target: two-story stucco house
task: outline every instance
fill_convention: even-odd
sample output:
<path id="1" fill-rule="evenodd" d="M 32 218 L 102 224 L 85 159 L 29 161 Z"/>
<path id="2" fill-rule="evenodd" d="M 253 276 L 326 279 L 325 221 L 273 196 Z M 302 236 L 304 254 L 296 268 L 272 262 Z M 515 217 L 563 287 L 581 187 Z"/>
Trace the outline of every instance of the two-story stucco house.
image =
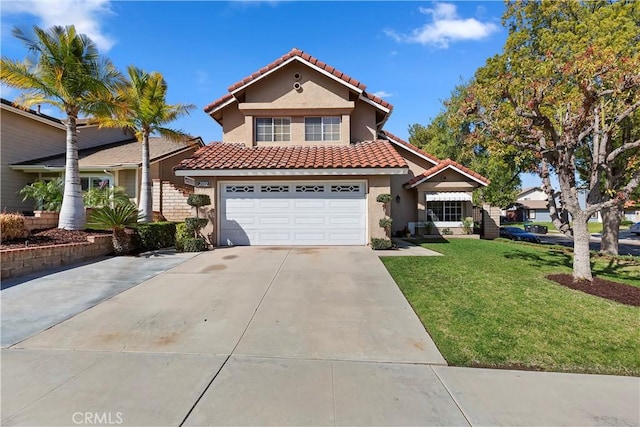
<path id="1" fill-rule="evenodd" d="M 195 178 L 197 192 L 210 194 L 213 206 L 212 217 L 214 240 L 220 245 L 365 245 L 374 237 L 384 237 L 385 233 L 378 223 L 385 215 L 383 205 L 375 199 L 382 194 L 390 194 L 389 213 L 393 221 L 393 232 L 402 231 L 419 222 L 432 221 L 439 229 L 461 230 L 461 220 L 472 215 L 471 193 L 475 188 L 489 184 L 486 178 L 450 160 L 442 161 L 382 129 L 392 111 L 392 105 L 367 91 L 365 85 L 302 51 L 293 50 L 228 88 L 228 93 L 203 108 L 223 129 L 223 141 L 208 144 L 175 168 L 176 175 Z"/>
<path id="2" fill-rule="evenodd" d="M 41 113 L 36 110 L 24 110 L 15 106 L 9 101 L 2 98 L 0 119 L 1 125 L 0 143 L 1 159 L 0 172 L 1 182 L 0 209 L 12 212 L 30 211 L 35 207 L 31 201 L 23 202 L 19 192 L 23 187 L 37 180 L 45 180 L 63 176 L 65 165 L 65 151 L 66 131 L 62 120 Z M 78 125 L 79 170 L 83 190 L 101 185 L 121 186 L 135 202 L 139 198 L 141 173 L 141 149 L 133 134 L 122 129 L 100 128 L 83 120 Z M 204 145 L 200 137 L 186 141 L 175 142 L 153 137 L 150 143 L 151 175 L 153 179 L 182 183 L 182 179 L 175 176 L 172 169 L 178 162 L 192 155 L 196 150 Z"/>

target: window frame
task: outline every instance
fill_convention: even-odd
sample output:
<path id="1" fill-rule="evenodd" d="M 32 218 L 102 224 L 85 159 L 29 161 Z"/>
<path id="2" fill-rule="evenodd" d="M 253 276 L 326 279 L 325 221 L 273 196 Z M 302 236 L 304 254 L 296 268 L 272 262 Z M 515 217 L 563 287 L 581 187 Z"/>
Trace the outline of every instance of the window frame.
<path id="1" fill-rule="evenodd" d="M 427 220 L 434 223 L 461 223 L 464 217 L 464 205 L 465 201 L 430 201 L 427 205 Z M 441 216 L 434 220 L 435 214 L 433 207 L 435 206 L 439 207 L 438 212 Z"/>
<path id="2" fill-rule="evenodd" d="M 342 139 L 342 116 L 308 116 L 304 118 L 304 126 L 305 142 L 340 142 Z M 310 135 L 314 135 L 318 132 L 308 132 L 307 128 L 308 124 L 307 121 L 311 119 L 320 119 L 319 127 L 320 125 L 319 133 L 321 139 L 310 139 Z M 337 123 L 324 123 L 327 119 L 337 120 Z M 327 135 L 337 135 L 337 139 L 327 139 Z M 328 128 L 337 125 L 337 132 L 333 129 L 329 130 Z M 318 125 L 314 123 L 313 125 Z"/>
<path id="3" fill-rule="evenodd" d="M 291 117 L 254 117 L 254 138 L 255 142 L 291 142 Z M 264 134 L 269 135 L 272 139 L 260 139 L 261 134 L 259 131 L 259 121 L 265 121 L 270 119 L 270 134 Z M 276 133 L 276 126 L 286 126 L 287 132 Z M 279 121 L 287 121 L 287 124 L 283 123 L 279 124 L 276 123 L 277 119 Z M 276 139 L 277 134 L 281 136 L 281 139 Z"/>

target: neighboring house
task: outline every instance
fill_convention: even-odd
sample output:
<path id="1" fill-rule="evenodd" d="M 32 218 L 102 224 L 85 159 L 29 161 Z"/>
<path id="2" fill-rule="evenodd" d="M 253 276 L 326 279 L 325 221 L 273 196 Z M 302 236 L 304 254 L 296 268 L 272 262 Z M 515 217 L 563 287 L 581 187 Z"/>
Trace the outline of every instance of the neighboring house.
<path id="1" fill-rule="evenodd" d="M 636 222 L 640 222 L 640 200 L 630 201 L 626 202 L 624 206 L 624 219 L 629 221 Z"/>
<path id="2" fill-rule="evenodd" d="M 462 232 L 461 219 L 472 216 L 471 191 L 488 183 L 487 179 L 450 160 L 442 161 L 381 129 L 393 110 L 389 103 L 367 92 L 365 85 L 298 49 L 293 50 L 230 87 L 227 93 L 203 109 L 224 129 L 222 141 L 207 145 L 176 167 L 176 175 L 195 179 L 196 191 L 211 195 L 214 241 L 221 245 L 364 245 L 373 237 L 386 236 L 378 221 L 385 216 L 382 204 L 375 199 L 381 194 L 392 194 L 388 212 L 393 220 L 393 232 L 402 232 L 417 223 L 431 220 L 441 229 Z"/>
<path id="3" fill-rule="evenodd" d="M 510 221 L 519 222 L 524 222 L 528 221 L 537 222 L 551 222 L 551 219 L 547 202 L 547 194 L 539 187 L 529 187 L 522 190 L 516 197 L 516 201 L 507 211 L 506 216 Z"/>
<path id="4" fill-rule="evenodd" d="M 2 182 L 0 206 L 5 211 L 29 211 L 33 209 L 33 205 L 30 201 L 24 202 L 18 192 L 23 187 L 39 179 L 44 180 L 63 176 L 65 164 L 65 128 L 61 120 L 30 110 L 24 110 L 16 107 L 9 101 L 3 99 L 1 121 L 1 171 Z M 99 128 L 81 121 L 78 127 L 79 167 L 82 186 L 83 190 L 101 185 L 122 186 L 128 195 L 137 202 L 140 187 L 141 147 L 132 134 L 121 129 Z M 183 182 L 173 174 L 173 168 L 177 163 L 193 154 L 196 150 L 204 145 L 200 137 L 180 142 L 173 142 L 160 138 L 150 138 L 151 178 L 165 180 L 179 185 Z"/>

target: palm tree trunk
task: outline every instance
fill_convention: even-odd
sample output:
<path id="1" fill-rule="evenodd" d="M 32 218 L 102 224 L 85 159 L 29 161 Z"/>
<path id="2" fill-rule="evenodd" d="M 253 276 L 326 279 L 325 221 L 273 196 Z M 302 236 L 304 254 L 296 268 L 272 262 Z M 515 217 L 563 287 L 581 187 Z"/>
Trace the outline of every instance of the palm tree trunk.
<path id="1" fill-rule="evenodd" d="M 149 134 L 145 131 L 143 135 L 142 148 L 142 169 L 141 192 L 140 196 L 139 209 L 141 212 L 140 222 L 146 223 L 151 222 L 153 218 L 152 205 L 152 191 L 150 173 L 150 164 L 149 141 Z"/>
<path id="2" fill-rule="evenodd" d="M 63 198 L 60 211 L 58 228 L 70 230 L 80 230 L 85 228 L 86 219 L 79 172 L 76 120 L 76 116 L 68 115 L 66 123 L 66 148 L 65 181 Z"/>

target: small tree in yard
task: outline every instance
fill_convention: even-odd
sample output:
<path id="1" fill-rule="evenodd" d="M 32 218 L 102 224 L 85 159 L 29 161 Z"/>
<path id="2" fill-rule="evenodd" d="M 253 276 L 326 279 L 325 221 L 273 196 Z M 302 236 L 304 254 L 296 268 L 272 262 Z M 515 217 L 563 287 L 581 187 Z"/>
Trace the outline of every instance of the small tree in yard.
<path id="1" fill-rule="evenodd" d="M 190 217 L 185 219 L 185 225 L 188 234 L 194 237 L 186 239 L 182 242 L 182 246 L 186 252 L 192 252 L 205 250 L 207 246 L 206 239 L 202 236 L 201 231 L 208 223 L 208 219 L 199 217 L 199 208 L 211 205 L 210 197 L 205 194 L 190 194 L 186 202 L 191 206 L 195 208 L 196 212 L 196 217 Z"/>
<path id="2" fill-rule="evenodd" d="M 116 255 L 125 255 L 133 251 L 134 247 L 132 240 L 132 233 L 127 233 L 126 229 L 135 225 L 139 218 L 140 214 L 136 206 L 132 203 L 119 203 L 112 206 L 104 206 L 95 210 L 91 215 L 87 225 L 92 228 L 113 230 L 112 238 L 114 249 Z"/>
<path id="3" fill-rule="evenodd" d="M 472 115 L 480 119 L 471 136 L 492 137 L 492 148 L 495 153 L 515 147 L 531 154 L 537 160 L 543 188 L 547 195 L 550 213 L 554 224 L 560 231 L 574 238 L 573 279 L 592 281 L 589 247 L 588 219 L 595 213 L 623 204 L 640 185 L 640 170 L 637 166 L 640 153 L 640 139 L 623 138 L 624 124 L 633 117 L 640 108 L 640 46 L 638 42 L 640 2 L 620 2 L 528 1 L 507 1 L 507 10 L 503 18 L 510 30 L 503 52 L 488 60 L 486 65 L 477 70 L 474 81 L 460 110 L 461 116 Z M 586 181 L 587 199 L 584 207 L 579 203 L 577 178 L 581 161 L 588 164 Z M 559 182 L 561 207 L 572 215 L 573 226 L 563 220 L 556 202 L 557 192 L 552 187 L 550 172 L 556 172 Z M 625 180 L 622 184 L 616 179 L 617 175 Z M 619 173 L 621 163 L 626 174 Z"/>

